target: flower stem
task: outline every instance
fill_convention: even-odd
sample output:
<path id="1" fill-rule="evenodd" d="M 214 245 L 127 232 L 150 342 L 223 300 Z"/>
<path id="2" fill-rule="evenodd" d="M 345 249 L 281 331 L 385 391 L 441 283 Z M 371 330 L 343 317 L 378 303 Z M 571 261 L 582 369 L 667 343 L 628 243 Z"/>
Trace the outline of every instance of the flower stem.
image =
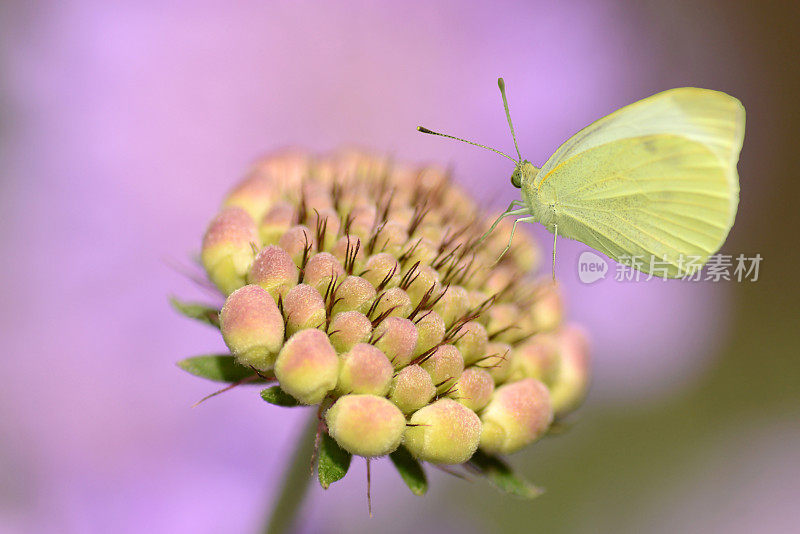
<path id="1" fill-rule="evenodd" d="M 319 421 L 317 415 L 313 414 L 309 419 L 300 437 L 293 456 L 284 476 L 280 492 L 276 500 L 269 519 L 263 531 L 267 534 L 283 534 L 291 530 L 311 480 L 310 463 Z"/>

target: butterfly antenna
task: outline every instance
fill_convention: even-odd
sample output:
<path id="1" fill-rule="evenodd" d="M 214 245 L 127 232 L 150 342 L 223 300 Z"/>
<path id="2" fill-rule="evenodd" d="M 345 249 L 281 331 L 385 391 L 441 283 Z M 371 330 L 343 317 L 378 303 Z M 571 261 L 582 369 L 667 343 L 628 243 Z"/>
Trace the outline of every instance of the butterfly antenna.
<path id="1" fill-rule="evenodd" d="M 477 143 L 453 136 L 433 131 L 426 128 L 422 126 L 418 126 L 417 130 L 422 133 L 440 136 L 452 139 L 483 148 L 494 152 L 515 162 L 518 162 L 514 158 L 500 151 L 490 147 Z M 513 128 L 512 131 L 513 134 Z"/>
<path id="2" fill-rule="evenodd" d="M 505 85 L 504 81 L 501 76 L 498 80 L 498 86 L 500 90 L 508 123 L 511 131 L 516 151 L 520 162 L 522 161 L 522 159 L 511 118 L 505 90 Z"/>

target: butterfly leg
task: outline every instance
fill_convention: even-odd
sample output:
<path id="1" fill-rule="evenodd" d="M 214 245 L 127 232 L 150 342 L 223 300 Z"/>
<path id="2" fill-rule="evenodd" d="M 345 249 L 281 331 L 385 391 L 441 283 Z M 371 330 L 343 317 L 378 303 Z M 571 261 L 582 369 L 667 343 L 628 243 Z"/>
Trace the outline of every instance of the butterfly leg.
<path id="1" fill-rule="evenodd" d="M 532 217 L 523 217 L 515 220 L 513 224 L 508 242 L 506 246 L 500 255 L 494 263 L 495 264 L 499 263 L 503 257 L 510 248 L 513 238 L 515 232 L 516 226 L 518 222 L 534 222 L 537 220 Z"/>
<path id="2" fill-rule="evenodd" d="M 552 257 L 552 279 L 555 284 L 556 280 L 555 273 L 556 251 L 556 246 L 558 233 L 557 232 L 557 224 L 554 224 L 554 237 Z"/>
<path id="3" fill-rule="evenodd" d="M 511 202 L 505 211 L 499 215 L 492 225 L 489 230 L 486 231 L 478 241 L 477 245 L 480 245 L 494 230 L 503 218 L 514 215 L 519 215 L 528 214 L 527 208 L 523 208 L 514 210 L 512 208 L 520 205 L 524 206 L 524 202 L 517 200 Z"/>

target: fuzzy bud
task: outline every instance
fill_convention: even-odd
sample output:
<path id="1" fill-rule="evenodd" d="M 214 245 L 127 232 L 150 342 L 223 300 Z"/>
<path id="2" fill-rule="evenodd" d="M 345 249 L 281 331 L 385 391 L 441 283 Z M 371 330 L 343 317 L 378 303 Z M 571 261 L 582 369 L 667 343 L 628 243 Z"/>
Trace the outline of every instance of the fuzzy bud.
<path id="1" fill-rule="evenodd" d="M 488 371 L 497 385 L 501 384 L 509 379 L 512 368 L 512 350 L 511 346 L 505 343 L 495 342 L 489 342 L 486 347 L 486 352 L 487 356 L 480 361 L 478 366 Z"/>
<path id="2" fill-rule="evenodd" d="M 563 305 L 561 295 L 557 285 L 552 283 L 543 281 L 537 294 L 537 298 L 533 304 L 530 314 L 530 318 L 532 323 L 532 330 L 536 332 L 549 332 L 557 328 L 561 323 L 563 316 Z"/>
<path id="3" fill-rule="evenodd" d="M 412 280 L 405 289 L 409 296 L 413 305 L 417 306 L 427 293 L 430 296 L 427 298 L 434 298 L 441 291 L 438 274 L 434 269 L 427 265 L 419 265 L 415 270 Z"/>
<path id="4" fill-rule="evenodd" d="M 462 318 L 469 310 L 469 298 L 467 290 L 460 286 L 451 286 L 443 290 L 444 294 L 435 305 L 433 309 L 444 319 L 445 323 L 448 328 L 454 324 L 457 320 Z"/>
<path id="5" fill-rule="evenodd" d="M 304 404 L 316 404 L 322 401 L 328 393 L 336 387 L 339 371 L 339 359 L 327 336 L 322 331 L 315 329 L 306 329 L 298 332 L 288 339 L 281 350 L 275 362 L 275 374 L 282 389 Z"/>
<path id="6" fill-rule="evenodd" d="M 246 211 L 251 216 L 254 221 L 260 220 L 263 215 L 271 205 L 276 196 L 276 192 L 274 187 L 269 180 L 257 175 L 251 175 L 243 181 L 238 184 L 228 195 L 223 203 L 223 207 L 237 207 Z"/>
<path id="7" fill-rule="evenodd" d="M 310 247 L 313 248 L 313 240 L 314 234 L 305 225 L 298 225 L 290 228 L 283 234 L 279 240 L 278 245 L 288 253 L 297 267 L 302 267 L 303 258 L 306 253 L 306 249 Z"/>
<path id="8" fill-rule="evenodd" d="M 254 257 L 253 246 L 258 246 L 260 241 L 254 221 L 248 213 L 241 208 L 231 207 L 220 212 L 211 222 L 204 236 L 201 251 L 201 262 L 211 280 L 226 296 L 245 284 L 246 276 Z"/>
<path id="9" fill-rule="evenodd" d="M 461 353 L 466 365 L 470 365 L 482 359 L 486 354 L 486 348 L 488 341 L 488 336 L 484 327 L 479 323 L 475 321 L 469 321 L 458 331 L 455 343 L 454 343 Z"/>
<path id="10" fill-rule="evenodd" d="M 298 280 L 298 270 L 288 253 L 280 247 L 269 245 L 260 251 L 253 262 L 248 275 L 249 283 L 258 285 L 268 291 L 275 300 L 286 295 L 290 288 L 296 285 Z"/>
<path id="11" fill-rule="evenodd" d="M 429 373 L 435 386 L 440 394 L 450 389 L 455 383 L 461 375 L 464 370 L 464 362 L 459 350 L 452 345 L 445 344 L 440 346 L 420 363 L 421 367 Z"/>
<path id="12" fill-rule="evenodd" d="M 398 369 L 408 364 L 412 359 L 414 349 L 417 343 L 417 329 L 412 321 L 404 318 L 396 317 L 389 317 L 385 319 L 375 328 L 373 337 L 375 346 L 385 353 L 392 363 L 394 367 Z"/>
<path id="13" fill-rule="evenodd" d="M 434 396 L 436 392 L 433 382 L 429 374 L 418 365 L 410 365 L 400 370 L 394 378 L 392 382 L 389 398 L 403 413 L 408 414 L 417 410 L 428 404 Z"/>
<path id="14" fill-rule="evenodd" d="M 413 456 L 421 460 L 437 464 L 456 464 L 465 462 L 474 454 L 480 441 L 481 431 L 481 421 L 475 413 L 456 401 L 445 398 L 437 401 L 419 410 L 412 415 L 405 433 L 404 443 Z"/>
<path id="15" fill-rule="evenodd" d="M 557 377 L 553 382 L 551 389 L 551 396 L 554 410 L 558 415 L 562 415 L 575 409 L 583 400 L 586 394 L 590 380 L 588 340 L 584 332 L 576 327 L 570 326 L 564 328 L 558 335 L 560 347 L 560 362 Z"/>
<path id="16" fill-rule="evenodd" d="M 445 327 L 444 320 L 433 310 L 426 312 L 415 322 L 417 330 L 417 342 L 413 353 L 414 357 L 420 356 L 438 345 L 443 341 L 445 333 Z"/>
<path id="17" fill-rule="evenodd" d="M 339 379 L 336 391 L 341 394 L 368 394 L 380 396 L 385 396 L 389 391 L 392 381 L 394 370 L 386 355 L 374 346 L 364 343 L 359 343 L 340 357 L 341 363 L 339 374 Z"/>
<path id="18" fill-rule="evenodd" d="M 355 311 L 347 311 L 335 315 L 328 328 L 330 340 L 335 349 L 340 353 L 347 352 L 357 344 L 368 342 L 372 332 L 372 325 L 370 320 L 366 316 L 359 312 Z"/>
<path id="19" fill-rule="evenodd" d="M 550 385 L 559 370 L 559 347 L 557 341 L 552 336 L 545 334 L 540 334 L 514 349 L 512 354 L 510 380 L 515 381 L 527 378 L 533 378 Z"/>
<path id="20" fill-rule="evenodd" d="M 373 318 L 378 317 L 387 312 L 389 317 L 407 317 L 413 309 L 410 299 L 405 291 L 398 287 L 394 287 L 385 291 L 381 294 L 372 314 Z"/>
<path id="21" fill-rule="evenodd" d="M 347 276 L 337 287 L 335 297 L 335 303 L 332 310 L 334 314 L 346 311 L 357 311 L 361 313 L 366 314 L 369 310 L 376 297 L 376 290 L 368 281 L 363 278 L 356 276 Z"/>
<path id="22" fill-rule="evenodd" d="M 400 444 L 406 424 L 403 414 L 397 407 L 385 398 L 371 395 L 346 395 L 339 398 L 326 413 L 325 418 L 330 434 L 341 447 L 352 454 L 368 457 L 384 456 L 394 451 Z"/>
<path id="23" fill-rule="evenodd" d="M 351 235 L 341 236 L 330 252 L 341 262 L 348 274 L 355 272 L 362 272 L 364 268 L 365 256 L 363 248 L 363 244 L 358 237 Z"/>
<path id="24" fill-rule="evenodd" d="M 252 366 L 260 370 L 267 371 L 271 369 L 284 337 L 284 323 L 277 306 L 268 292 L 256 285 L 249 285 L 238 289 L 229 295 L 220 313 L 220 325 L 223 339 L 239 363 L 246 366 Z"/>
<path id="25" fill-rule="evenodd" d="M 326 252 L 322 252 L 312 255 L 308 260 L 304 270 L 303 282 L 317 289 L 321 294 L 325 293 L 332 280 L 338 280 L 344 278 L 344 270 L 338 259 L 331 254 Z"/>
<path id="26" fill-rule="evenodd" d="M 296 214 L 295 208 L 290 203 L 282 202 L 272 206 L 263 216 L 259 224 L 259 234 L 264 245 L 272 245 L 277 244 L 286 231 L 293 226 Z"/>
<path id="27" fill-rule="evenodd" d="M 477 412 L 487 405 L 491 398 L 494 388 L 494 382 L 491 376 L 486 370 L 474 367 L 470 367 L 464 371 L 448 395 L 471 410 Z"/>
<path id="28" fill-rule="evenodd" d="M 380 253 L 372 256 L 368 259 L 364 267 L 362 277 L 367 280 L 377 289 L 395 287 L 398 285 L 401 278 L 401 268 L 396 258 L 390 254 L 386 253 Z"/>
<path id="29" fill-rule="evenodd" d="M 324 327 L 326 320 L 325 302 L 317 290 L 306 284 L 300 284 L 290 289 L 283 300 L 283 309 L 286 320 L 287 335 L 291 335 L 303 329 Z"/>
<path id="30" fill-rule="evenodd" d="M 481 419 L 483 425 L 480 441 L 481 449 L 490 454 L 508 454 L 516 451 L 538 439 L 545 433 L 553 419 L 553 413 L 549 393 L 545 385 L 534 379 L 529 378 L 501 386 L 495 390 L 491 400 L 482 412 Z"/>

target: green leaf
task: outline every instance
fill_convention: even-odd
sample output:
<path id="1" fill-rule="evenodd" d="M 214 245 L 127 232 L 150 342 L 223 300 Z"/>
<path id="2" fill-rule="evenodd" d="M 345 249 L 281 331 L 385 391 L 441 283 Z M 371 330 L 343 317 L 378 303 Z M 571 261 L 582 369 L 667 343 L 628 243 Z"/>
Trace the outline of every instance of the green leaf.
<path id="1" fill-rule="evenodd" d="M 425 473 L 421 465 L 410 453 L 405 447 L 401 446 L 396 450 L 390 454 L 390 458 L 403 480 L 414 495 L 422 496 L 427 492 L 428 485 Z"/>
<path id="2" fill-rule="evenodd" d="M 324 433 L 321 440 L 319 453 L 318 472 L 319 482 L 323 489 L 327 489 L 333 483 L 341 479 L 347 474 L 351 461 L 352 455 L 348 452 L 339 447 L 335 440 L 326 433 Z"/>
<path id="3" fill-rule="evenodd" d="M 276 385 L 261 391 L 261 396 L 263 400 L 274 405 L 285 407 L 296 407 L 301 405 L 294 397 L 283 391 L 280 387 Z"/>
<path id="4" fill-rule="evenodd" d="M 230 355 L 205 355 L 188 358 L 177 362 L 178 367 L 196 376 L 219 382 L 236 382 L 250 377 L 254 377 L 258 378 L 252 369 L 236 363 L 234 357 Z"/>
<path id="5" fill-rule="evenodd" d="M 488 455 L 478 450 L 468 462 L 479 471 L 497 489 L 511 495 L 525 499 L 532 499 L 537 497 L 545 491 L 532 484 L 526 480 L 514 474 L 509 466 L 497 457 Z"/>
<path id="6" fill-rule="evenodd" d="M 185 302 L 181 301 L 174 297 L 170 297 L 170 302 L 173 308 L 181 314 L 187 317 L 197 320 L 220 329 L 219 310 L 213 307 L 204 304 Z"/>

